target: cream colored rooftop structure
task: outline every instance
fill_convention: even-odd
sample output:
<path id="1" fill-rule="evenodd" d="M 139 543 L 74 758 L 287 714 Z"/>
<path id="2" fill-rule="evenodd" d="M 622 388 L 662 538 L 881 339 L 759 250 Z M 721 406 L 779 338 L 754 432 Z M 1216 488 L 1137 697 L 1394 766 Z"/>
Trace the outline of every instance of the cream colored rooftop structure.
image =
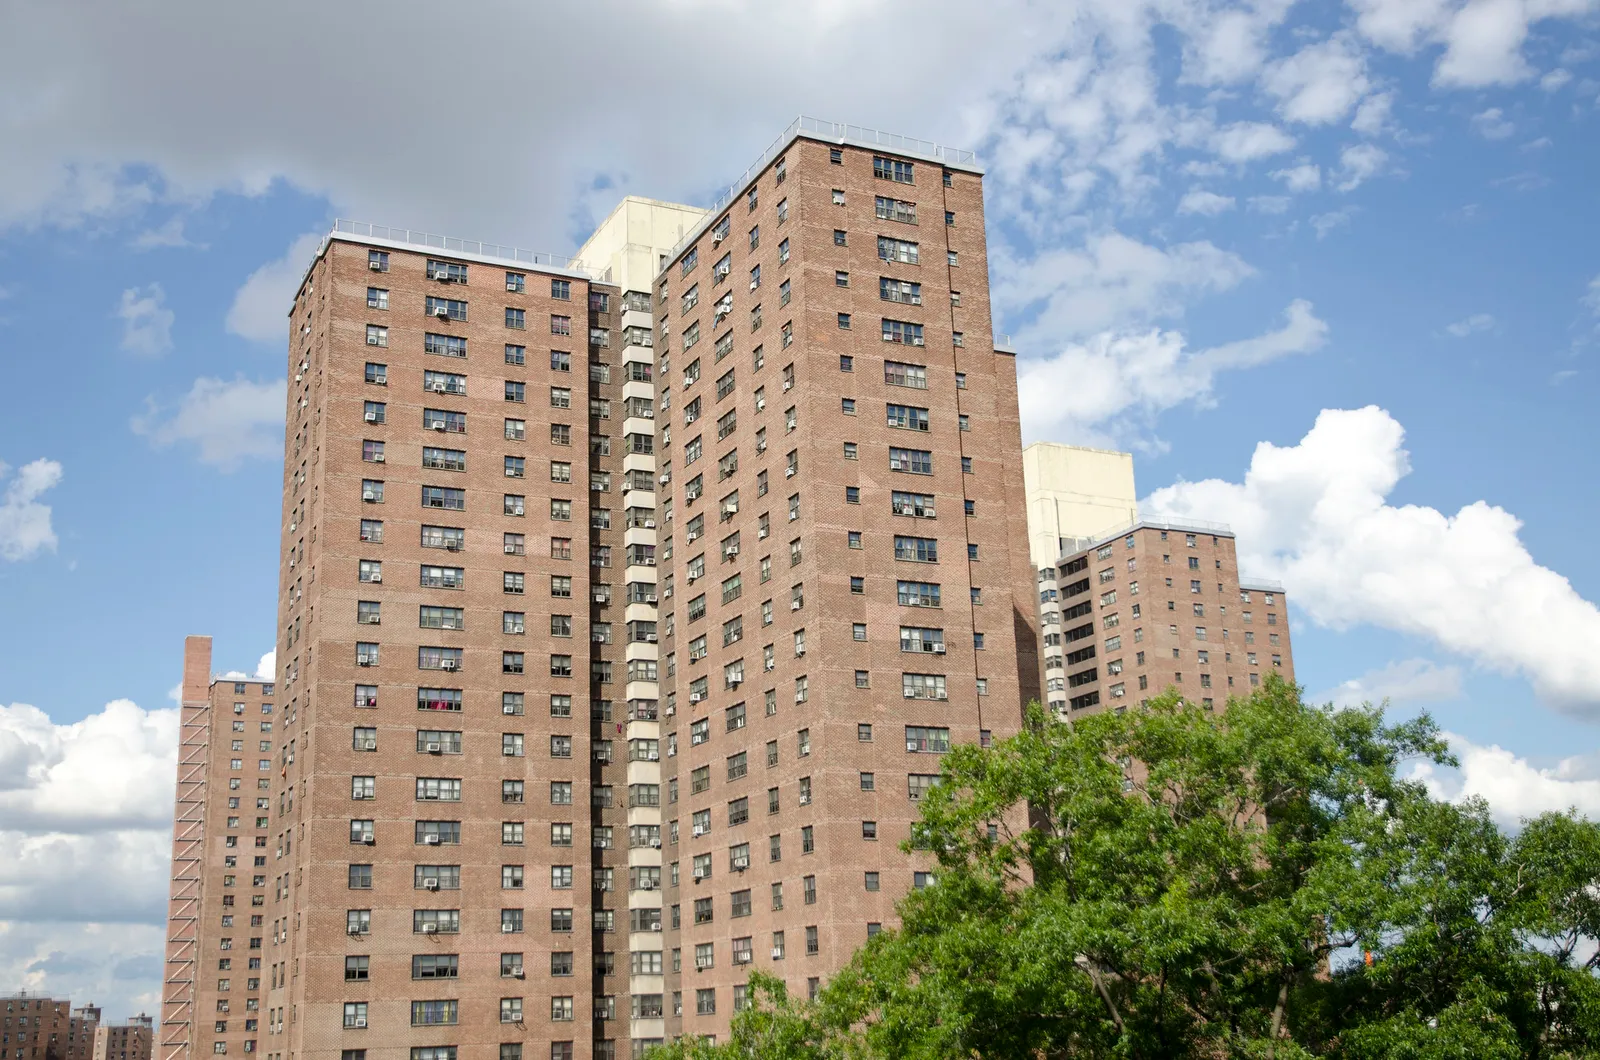
<path id="1" fill-rule="evenodd" d="M 1109 529 L 1137 521 L 1137 507 L 1132 454 L 1123 452 L 1038 441 L 1023 448 L 1023 460 L 1031 559 L 1036 570 L 1053 566 L 1062 553 L 1076 549 L 1075 539 L 1093 537 Z"/>

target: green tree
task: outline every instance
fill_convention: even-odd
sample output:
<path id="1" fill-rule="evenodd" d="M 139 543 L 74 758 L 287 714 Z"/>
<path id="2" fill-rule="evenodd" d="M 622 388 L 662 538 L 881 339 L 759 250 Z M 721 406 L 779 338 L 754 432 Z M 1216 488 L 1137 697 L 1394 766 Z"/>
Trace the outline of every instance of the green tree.
<path id="1" fill-rule="evenodd" d="M 1167 694 L 1138 709 L 1061 724 L 1033 708 L 1022 733 L 989 749 L 961 746 L 946 756 L 941 784 L 926 797 L 913 841 L 937 859 L 937 882 L 901 902 L 902 927 L 872 939 L 811 1005 L 790 1000 L 775 980 L 752 979 L 754 1004 L 734 1018 L 731 1040 L 715 1047 L 679 1043 L 670 1050 L 684 1056 L 952 1058 L 965 1057 L 1572 1057 L 1600 1052 L 1600 1004 L 1595 953 L 1600 934 L 1600 829 L 1571 815 L 1544 815 L 1508 838 L 1478 801 L 1442 803 L 1405 775 L 1408 760 L 1454 764 L 1431 718 L 1393 724 L 1376 708 L 1335 710 L 1307 708 L 1294 687 L 1271 678 L 1259 692 L 1216 715 Z"/>

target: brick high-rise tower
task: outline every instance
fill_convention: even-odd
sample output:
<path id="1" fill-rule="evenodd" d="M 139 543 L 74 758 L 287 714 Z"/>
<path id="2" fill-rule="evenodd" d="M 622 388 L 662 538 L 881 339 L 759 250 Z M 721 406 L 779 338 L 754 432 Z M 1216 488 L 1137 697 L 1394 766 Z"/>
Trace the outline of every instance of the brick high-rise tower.
<path id="1" fill-rule="evenodd" d="M 813 992 L 877 927 L 895 922 L 894 902 L 920 881 L 932 862 L 899 851 L 949 744 L 1007 737 L 1019 727 L 1024 702 L 1038 697 L 1037 606 L 1026 529 L 1015 358 L 992 341 L 981 175 L 970 154 L 860 128 L 799 120 L 675 251 L 656 283 L 661 509 L 661 618 L 666 861 L 668 1034 L 724 1035 L 751 967 L 780 976 L 798 993 Z"/>

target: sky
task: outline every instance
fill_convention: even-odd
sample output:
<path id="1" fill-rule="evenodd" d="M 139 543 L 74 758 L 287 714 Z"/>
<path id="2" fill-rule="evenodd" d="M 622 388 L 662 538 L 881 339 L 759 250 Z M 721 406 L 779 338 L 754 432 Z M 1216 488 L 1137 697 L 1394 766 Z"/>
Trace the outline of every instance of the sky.
<path id="1" fill-rule="evenodd" d="M 801 112 L 974 149 L 985 167 L 995 325 L 1019 350 L 1025 437 L 1132 450 L 1144 515 L 1230 524 L 1246 573 L 1287 585 L 1298 677 L 1317 700 L 1431 711 L 1450 735 L 1461 765 L 1422 774 L 1443 797 L 1484 796 L 1503 823 L 1570 805 L 1600 816 L 1600 561 L 1584 530 L 1600 521 L 1592 464 L 1600 436 L 1600 0 L 1351 0 L 1329 3 L 1096 0 L 825 0 L 805 6 L 714 0 L 553 5 L 463 0 L 448 17 L 414 0 L 86 5 L 0 0 L 9 45 L 0 94 L 0 356 L 16 407 L 0 424 L 0 749 L 0 992 L 21 986 L 103 1004 L 110 1019 L 158 1009 L 183 635 L 212 634 L 218 670 L 270 669 L 280 502 L 286 306 L 319 238 L 339 216 L 569 255 L 623 193 L 708 204 Z"/>

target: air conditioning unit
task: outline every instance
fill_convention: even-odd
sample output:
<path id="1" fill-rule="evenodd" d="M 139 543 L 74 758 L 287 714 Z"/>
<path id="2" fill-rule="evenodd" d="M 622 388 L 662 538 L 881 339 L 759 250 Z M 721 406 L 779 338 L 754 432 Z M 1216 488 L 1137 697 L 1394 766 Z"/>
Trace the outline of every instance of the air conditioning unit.
<path id="1" fill-rule="evenodd" d="M 897 459 L 890 459 L 889 465 L 891 470 L 902 470 L 902 462 Z"/>
<path id="2" fill-rule="evenodd" d="M 374 665 L 374 660 L 366 656 L 362 656 L 357 659 L 358 666 L 367 667 Z"/>
<path id="3" fill-rule="evenodd" d="M 693 871 L 693 878 L 698 881 L 707 877 L 708 873 L 702 869 L 697 869 Z"/>
<path id="4" fill-rule="evenodd" d="M 425 749 L 426 753 L 435 755 L 442 754 L 442 747 L 440 743 L 434 742 L 430 742 L 425 745 Z"/>
<path id="5" fill-rule="evenodd" d="M 365 1029 L 367 1026 L 367 1019 L 364 1017 L 356 1017 L 353 1022 L 355 1028 L 360 1029 Z"/>
<path id="6" fill-rule="evenodd" d="M 352 793 L 352 798 L 355 800 L 366 800 L 372 797 L 362 791 L 357 791 Z"/>
<path id="7" fill-rule="evenodd" d="M 648 604 L 656 604 L 658 601 L 658 596 L 654 593 L 647 593 L 644 598 L 644 602 Z"/>
<path id="8" fill-rule="evenodd" d="M 655 888 L 655 884 L 653 880 L 647 878 L 640 881 L 640 890 L 653 891 Z"/>
<path id="9" fill-rule="evenodd" d="M 365 421 L 369 423 L 376 423 L 378 418 L 376 412 L 369 412 L 371 411 L 365 413 Z"/>
<path id="10" fill-rule="evenodd" d="M 658 639 L 657 634 L 653 633 L 646 633 L 643 640 L 647 643 L 656 643 Z"/>
<path id="11" fill-rule="evenodd" d="M 432 392 L 441 393 L 446 392 L 446 383 L 437 381 L 432 384 Z"/>
<path id="12" fill-rule="evenodd" d="M 767 444 L 765 441 L 757 442 L 756 449 L 757 453 L 765 452 L 767 448 Z"/>
<path id="13" fill-rule="evenodd" d="M 504 553 L 508 555 L 513 555 L 517 554 L 517 546 L 512 544 L 506 544 L 504 547 Z"/>
<path id="14" fill-rule="evenodd" d="M 811 802 L 811 795 L 803 795 L 799 797 L 799 805 L 809 805 Z"/>
<path id="15" fill-rule="evenodd" d="M 920 743 L 915 740 L 907 740 L 906 745 L 906 750 L 909 752 L 918 752 L 922 750 Z"/>
<path id="16" fill-rule="evenodd" d="M 454 282 L 452 277 L 447 270 L 437 270 L 433 278 L 438 281 L 447 283 Z"/>
<path id="17" fill-rule="evenodd" d="M 784 955 L 783 949 L 779 947 L 774 947 L 771 952 L 771 958 L 774 960 L 778 960 L 783 959 Z"/>
<path id="18" fill-rule="evenodd" d="M 673 589 L 669 587 L 662 591 L 661 597 L 670 599 L 673 595 Z"/>
<path id="19" fill-rule="evenodd" d="M 440 665 L 440 669 L 447 671 L 455 671 L 459 665 L 455 659 L 442 659 Z"/>
<path id="20" fill-rule="evenodd" d="M 738 554 L 738 545 L 727 546 L 724 551 L 725 557 L 730 558 L 736 557 Z"/>
<path id="21" fill-rule="evenodd" d="M 792 380 L 785 380 L 782 387 L 783 391 L 786 392 L 790 390 L 794 384 Z"/>
<path id="22" fill-rule="evenodd" d="M 666 717 L 674 717 L 676 712 L 675 707 L 671 706 L 665 708 L 664 715 Z"/>
<path id="23" fill-rule="evenodd" d="M 797 611 L 801 609 L 803 602 L 800 600 L 795 600 L 791 602 L 791 611 Z"/>
<path id="24" fill-rule="evenodd" d="M 431 891 L 437 891 L 440 887 L 440 883 L 438 879 L 434 878 L 423 879 L 423 889 Z"/>
<path id="25" fill-rule="evenodd" d="M 435 420 L 430 422 L 429 426 L 432 431 L 443 432 L 447 430 L 446 422 L 442 420 Z M 434 389 L 438 392 L 443 392 L 444 387 L 443 384 L 435 384 Z"/>
<path id="26" fill-rule="evenodd" d="M 695 531 L 688 531 L 686 535 L 686 539 L 688 542 L 692 542 L 698 538 L 699 534 Z"/>
<path id="27" fill-rule="evenodd" d="M 693 704 L 701 702 L 704 696 L 700 693 L 691 693 L 690 697 L 690 702 Z"/>
<path id="28" fill-rule="evenodd" d="M 660 850 L 662 846 L 661 840 L 659 838 L 651 841 L 651 846 L 653 849 Z"/>
<path id="29" fill-rule="evenodd" d="M 686 574 L 686 581 L 692 585 L 697 579 L 699 576 L 693 573 Z"/>
<path id="30" fill-rule="evenodd" d="M 643 528 L 652 530 L 656 528 L 656 524 L 654 520 L 650 519 L 643 520 Z"/>
<path id="31" fill-rule="evenodd" d="M 502 923 L 501 928 L 502 933 L 514 933 L 516 929 L 514 924 L 510 923 Z"/>
<path id="32" fill-rule="evenodd" d="M 448 308 L 442 306 L 435 309 L 434 316 L 439 319 L 449 319 L 450 315 L 450 312 Z"/>
<path id="33" fill-rule="evenodd" d="M 705 970 L 713 967 L 713 961 L 711 957 L 696 957 L 696 966 L 697 970 Z"/>
<path id="34" fill-rule="evenodd" d="M 349 936 L 359 938 L 363 933 L 363 928 L 358 925 L 352 925 L 347 927 L 347 933 Z"/>
<path id="35" fill-rule="evenodd" d="M 362 837 L 362 843 L 365 845 L 375 845 L 375 835 L 367 834 Z"/>
<path id="36" fill-rule="evenodd" d="M 662 931 L 662 925 L 658 922 L 650 925 L 649 930 L 658 933 Z"/>
<path id="37" fill-rule="evenodd" d="M 720 232 L 714 232 L 712 236 L 712 242 L 713 246 L 719 245 L 725 237 L 724 233 Z"/>
<path id="38" fill-rule="evenodd" d="M 761 411 L 765 409 L 766 405 L 765 399 L 761 398 L 756 400 L 756 407 L 757 411 Z"/>
<path id="39" fill-rule="evenodd" d="M 743 871 L 747 869 L 749 865 L 748 858 L 737 858 L 732 861 L 732 866 L 735 871 Z"/>
<path id="40" fill-rule="evenodd" d="M 424 834 L 423 841 L 423 845 L 440 845 L 441 841 L 439 834 Z"/>
<path id="41" fill-rule="evenodd" d="M 731 502 L 723 505 L 722 512 L 726 515 L 736 514 L 739 511 L 737 502 Z"/>
<path id="42" fill-rule="evenodd" d="M 364 501 L 372 502 L 376 500 L 376 492 L 372 490 L 365 490 L 362 495 Z"/>
<path id="43" fill-rule="evenodd" d="M 514 715 L 516 712 L 516 708 L 514 704 L 503 704 L 503 713 L 507 715 Z"/>
<path id="44" fill-rule="evenodd" d="M 381 573 L 375 572 L 368 575 L 368 582 L 376 584 L 382 582 L 382 578 Z"/>
<path id="45" fill-rule="evenodd" d="M 438 933 L 439 929 L 438 925 L 435 923 L 426 923 L 422 925 L 422 933 L 427 934 L 433 934 Z"/>
<path id="46" fill-rule="evenodd" d="M 372 260 L 374 261 L 369 261 L 369 269 L 372 271 L 383 271 L 383 267 L 380 261 Z"/>
<path id="47" fill-rule="evenodd" d="M 937 643 L 932 645 L 931 649 L 934 654 L 944 654 L 946 649 L 944 644 L 940 643 Z"/>

